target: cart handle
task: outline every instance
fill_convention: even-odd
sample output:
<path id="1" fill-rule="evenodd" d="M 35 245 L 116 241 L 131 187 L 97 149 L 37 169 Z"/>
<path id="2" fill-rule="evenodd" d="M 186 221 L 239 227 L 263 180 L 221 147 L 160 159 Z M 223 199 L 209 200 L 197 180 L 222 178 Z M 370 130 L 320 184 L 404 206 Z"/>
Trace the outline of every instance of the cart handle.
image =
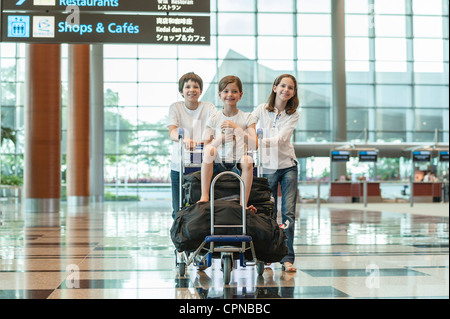
<path id="1" fill-rule="evenodd" d="M 184 135 L 184 129 L 182 128 L 178 128 L 179 151 L 180 170 L 179 171 L 179 208 L 181 209 L 183 208 L 182 197 L 182 187 L 184 180 L 184 147 L 183 143 Z"/>
<path id="2" fill-rule="evenodd" d="M 214 187 L 216 182 L 221 176 L 226 175 L 231 175 L 237 178 L 240 182 L 240 192 L 241 192 L 240 196 L 242 199 L 242 235 L 246 235 L 246 207 L 245 209 L 246 198 L 245 185 L 241 177 L 237 174 L 233 172 L 229 171 L 225 171 L 225 172 L 220 173 L 213 179 L 211 183 L 210 196 L 211 221 L 211 235 L 214 235 Z"/>
<path id="3" fill-rule="evenodd" d="M 263 131 L 260 127 L 258 130 L 257 128 L 257 133 L 258 139 L 262 139 L 263 135 Z"/>
<path id="4" fill-rule="evenodd" d="M 257 129 L 258 144 L 258 148 L 257 152 L 258 156 L 257 175 L 257 177 L 262 177 L 263 173 L 262 172 L 263 168 L 262 167 L 262 158 L 263 154 L 262 149 L 262 145 L 263 131 L 260 127 L 259 129 Z"/>
<path id="5" fill-rule="evenodd" d="M 178 138 L 179 140 L 183 138 L 184 138 L 184 129 L 182 128 L 178 128 Z"/>

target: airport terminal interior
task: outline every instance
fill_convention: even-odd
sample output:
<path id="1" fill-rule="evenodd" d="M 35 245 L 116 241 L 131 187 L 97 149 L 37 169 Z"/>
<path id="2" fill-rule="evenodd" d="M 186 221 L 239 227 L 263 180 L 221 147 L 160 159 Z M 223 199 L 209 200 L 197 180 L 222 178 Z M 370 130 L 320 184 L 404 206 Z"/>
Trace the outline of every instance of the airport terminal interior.
<path id="1" fill-rule="evenodd" d="M 387 299 L 449 299 L 449 154 L 449 12 L 447 0 L 204 0 L 211 6 L 208 12 L 178 13 L 210 21 L 208 44 L 120 43 L 109 40 L 104 43 L 31 43 L 3 32 L 0 44 L 0 110 L 1 136 L 0 159 L 0 299 Z M 171 103 L 184 100 L 177 89 L 180 76 L 193 71 L 204 80 L 201 100 L 213 103 L 220 111 L 223 105 L 217 93 L 219 80 L 230 73 L 242 79 L 244 95 L 237 107 L 248 113 L 267 100 L 276 77 L 287 72 L 297 78 L 300 116 L 291 140 L 299 163 L 294 236 L 295 272 L 285 271 L 279 262 L 261 264 L 249 259 L 244 266 L 236 259 L 228 283 L 222 258 L 213 258 L 211 266 L 200 270 L 195 264 L 180 265 L 170 231 L 174 221 L 172 217 L 171 142 L 167 125 Z M 276 219 L 281 224 L 281 204 Z"/>
<path id="2" fill-rule="evenodd" d="M 213 260 L 212 267 L 200 272 L 192 265 L 188 267 L 185 276 L 179 277 L 175 262 L 174 248 L 169 235 L 171 224 L 171 208 L 167 201 L 156 202 L 108 203 L 73 208 L 61 207 L 60 227 L 32 227 L 39 215 L 29 222 L 14 204 L 2 206 L 1 286 L 0 297 L 6 299 L 47 298 L 52 299 L 236 299 L 250 298 L 327 299 L 331 298 L 396 299 L 448 299 L 449 290 L 448 225 L 448 204 L 418 204 L 412 209 L 407 205 L 391 204 L 381 207 L 344 206 L 340 204 L 321 207 L 319 211 L 315 205 L 305 204 L 298 207 L 294 246 L 296 273 L 283 272 L 279 263 L 266 265 L 262 276 L 257 275 L 256 267 L 250 263 L 244 268 L 239 266 L 231 272 L 231 282 L 225 286 L 219 258 Z"/>

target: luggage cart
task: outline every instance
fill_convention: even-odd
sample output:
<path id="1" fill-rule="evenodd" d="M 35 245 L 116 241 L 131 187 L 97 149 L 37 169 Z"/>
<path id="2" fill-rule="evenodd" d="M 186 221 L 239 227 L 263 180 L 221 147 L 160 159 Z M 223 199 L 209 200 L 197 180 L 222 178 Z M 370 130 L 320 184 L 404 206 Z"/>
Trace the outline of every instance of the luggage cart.
<path id="1" fill-rule="evenodd" d="M 182 193 L 183 189 L 184 177 L 185 174 L 200 170 L 201 166 L 202 159 L 203 147 L 197 148 L 193 151 L 189 151 L 190 156 L 189 157 L 189 162 L 187 165 L 185 162 L 185 150 L 183 141 L 184 137 L 184 131 L 183 127 L 178 129 L 179 151 L 180 164 L 179 185 L 179 208 L 182 209 L 184 205 L 183 202 L 183 197 Z"/>
<path id="2" fill-rule="evenodd" d="M 195 261 L 197 257 L 201 256 L 202 252 L 207 251 L 201 258 L 206 261 L 208 267 L 212 266 L 212 259 L 220 256 L 223 274 L 224 285 L 228 285 L 231 279 L 231 273 L 235 259 L 239 259 L 241 267 L 246 267 L 245 253 L 250 249 L 251 255 L 251 261 L 255 263 L 258 276 L 264 273 L 264 262 L 257 260 L 254 247 L 251 236 L 246 234 L 246 210 L 244 206 L 242 208 L 242 224 L 234 225 L 219 225 L 215 224 L 214 211 L 214 187 L 217 180 L 222 176 L 227 174 L 236 177 L 240 182 L 240 195 L 244 203 L 246 200 L 244 183 L 241 177 L 237 174 L 233 172 L 222 172 L 215 177 L 211 183 L 210 200 L 211 221 L 210 228 L 211 228 L 210 235 L 205 237 L 205 239 L 195 252 L 189 256 L 186 252 L 177 253 L 177 265 L 180 276 L 185 276 L 186 267 Z M 241 228 L 242 230 L 239 234 L 233 235 L 216 235 L 216 228 Z M 209 248 L 205 247 L 209 244 Z"/>
<path id="3" fill-rule="evenodd" d="M 178 128 L 179 152 L 180 163 L 179 184 L 179 207 L 180 211 L 184 206 L 183 199 L 183 193 L 184 175 L 193 171 L 200 170 L 201 166 L 203 149 L 199 150 L 195 150 L 195 153 L 190 151 L 191 156 L 190 156 L 188 165 L 185 162 L 185 150 L 183 141 L 184 137 L 184 128 Z M 193 257 L 191 261 L 188 253 L 184 252 L 178 252 L 175 250 L 176 261 L 176 265 L 180 276 L 184 276 L 186 268 L 193 262 Z M 193 254 L 195 258 L 198 254 L 198 252 Z M 188 172 L 185 170 L 187 169 L 191 170 Z M 199 264 L 202 264 L 201 260 Z M 200 157 L 200 160 L 197 158 Z M 194 158 L 196 159 L 194 162 Z"/>
<path id="4" fill-rule="evenodd" d="M 184 136 L 184 129 L 179 127 L 178 132 L 180 163 L 179 186 L 179 201 L 180 209 L 182 209 L 184 205 L 183 202 L 183 193 L 184 175 L 190 173 L 200 170 L 203 157 L 202 158 L 203 150 L 203 146 L 196 149 L 188 152 L 190 153 L 189 159 L 189 163 L 186 164 L 185 154 L 185 150 L 183 142 Z M 262 147 L 260 147 L 255 151 L 248 151 L 248 155 L 252 156 L 253 160 L 257 162 L 255 176 L 262 177 Z M 262 129 L 257 129 L 257 135 L 259 144 L 260 146 L 263 135 Z"/>
<path id="5" fill-rule="evenodd" d="M 245 186 L 241 177 L 237 174 L 233 172 L 222 172 L 215 177 L 211 183 L 210 195 L 211 211 L 211 235 L 206 237 L 202 244 L 193 253 L 175 251 L 176 265 L 180 277 L 185 275 L 186 269 L 189 265 L 195 262 L 197 266 L 204 267 L 206 262 L 207 267 L 211 267 L 213 255 L 220 253 L 224 279 L 224 284 L 229 284 L 231 277 L 231 273 L 234 263 L 234 258 L 238 256 L 242 267 L 246 267 L 246 262 L 244 255 L 247 250 L 251 250 L 252 261 L 255 263 L 258 275 L 262 275 L 264 271 L 264 262 L 257 260 L 255 253 L 251 236 L 246 235 L 246 209 L 242 206 L 242 225 L 214 225 L 214 186 L 217 180 L 223 175 L 228 174 L 235 176 L 240 182 L 241 187 L 240 192 L 244 203 L 246 202 L 245 193 Z M 180 194 L 180 210 L 183 206 L 182 192 L 185 170 L 186 167 L 201 167 L 201 154 L 200 157 L 200 163 L 192 163 L 193 155 L 190 156 L 191 162 L 187 165 L 185 165 L 183 140 L 184 136 L 184 130 L 180 128 L 178 131 L 178 136 L 180 144 Z M 215 235 L 215 228 L 220 227 L 231 227 L 242 228 L 242 233 L 238 235 Z M 258 178 L 262 176 L 262 171 L 261 148 L 258 148 L 257 154 L 258 158 L 257 173 Z M 258 129 L 257 135 L 260 144 L 263 135 L 261 129 Z M 234 243 L 237 245 L 229 246 L 224 246 L 219 244 L 221 243 Z M 209 243 L 210 249 L 204 248 Z"/>
<path id="6" fill-rule="evenodd" d="M 207 256 L 207 262 L 209 267 L 211 265 L 213 254 L 219 252 L 221 253 L 221 261 L 223 272 L 223 279 L 225 285 L 229 284 L 231 277 L 231 272 L 234 264 L 233 259 L 237 252 L 240 262 L 240 266 L 246 267 L 245 253 L 249 248 L 251 251 L 252 260 L 256 263 L 258 275 L 262 275 L 264 271 L 264 262 L 256 260 L 256 257 L 252 237 L 246 234 L 246 209 L 244 204 L 242 207 L 242 225 L 219 225 L 215 224 L 214 215 L 214 186 L 217 180 L 222 176 L 227 174 L 236 177 L 240 182 L 240 197 L 243 203 L 246 203 L 245 186 L 243 180 L 239 175 L 233 172 L 222 172 L 214 178 L 211 184 L 210 196 L 211 224 L 211 235 L 205 238 L 205 242 L 211 244 Z M 243 229 L 240 235 L 215 235 L 215 228 L 227 228 L 230 227 L 239 227 Z M 224 243 L 236 243 L 236 246 L 220 245 Z"/>

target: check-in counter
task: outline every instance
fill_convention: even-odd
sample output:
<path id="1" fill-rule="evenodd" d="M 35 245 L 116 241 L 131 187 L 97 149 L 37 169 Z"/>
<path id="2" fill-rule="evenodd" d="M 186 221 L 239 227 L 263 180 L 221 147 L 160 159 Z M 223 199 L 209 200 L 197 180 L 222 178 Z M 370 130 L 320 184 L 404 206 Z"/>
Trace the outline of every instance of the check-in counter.
<path id="1" fill-rule="evenodd" d="M 413 185 L 413 198 L 414 202 L 440 202 L 442 193 L 442 182 L 414 182 Z"/>
<path id="2" fill-rule="evenodd" d="M 341 203 L 364 202 L 364 183 L 338 182 L 332 182 L 330 186 L 330 196 L 327 202 L 334 203 Z M 367 202 L 381 202 L 382 200 L 381 196 L 380 183 L 378 182 L 367 182 Z"/>
<path id="3" fill-rule="evenodd" d="M 348 182 L 332 182 L 330 185 L 330 195 L 328 201 L 328 202 L 333 203 L 351 203 L 352 201 L 352 183 Z"/>

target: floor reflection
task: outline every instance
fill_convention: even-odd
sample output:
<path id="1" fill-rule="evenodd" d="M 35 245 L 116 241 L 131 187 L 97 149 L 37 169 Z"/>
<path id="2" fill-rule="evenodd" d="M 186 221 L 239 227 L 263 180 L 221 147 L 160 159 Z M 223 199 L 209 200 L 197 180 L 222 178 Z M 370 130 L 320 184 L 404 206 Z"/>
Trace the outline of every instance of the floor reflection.
<path id="1" fill-rule="evenodd" d="M 239 266 L 232 271 L 230 284 L 225 286 L 219 260 L 214 260 L 212 267 L 200 272 L 192 265 L 188 267 L 185 277 L 179 277 L 175 264 L 175 258 L 169 232 L 172 223 L 170 202 L 109 203 L 72 208 L 61 206 L 61 213 L 52 216 L 40 215 L 26 216 L 18 205 L 2 205 L 0 217 L 0 299 L 69 298 L 91 298 L 223 299 L 382 298 L 449 298 L 448 215 L 444 217 L 394 212 L 331 208 L 321 208 L 319 212 L 315 206 L 299 205 L 294 242 L 297 272 L 293 273 L 282 272 L 280 263 L 268 264 L 262 276 L 258 276 L 254 265 L 249 262 L 245 268 Z M 70 281 L 71 269 L 77 270 L 76 282 Z"/>

